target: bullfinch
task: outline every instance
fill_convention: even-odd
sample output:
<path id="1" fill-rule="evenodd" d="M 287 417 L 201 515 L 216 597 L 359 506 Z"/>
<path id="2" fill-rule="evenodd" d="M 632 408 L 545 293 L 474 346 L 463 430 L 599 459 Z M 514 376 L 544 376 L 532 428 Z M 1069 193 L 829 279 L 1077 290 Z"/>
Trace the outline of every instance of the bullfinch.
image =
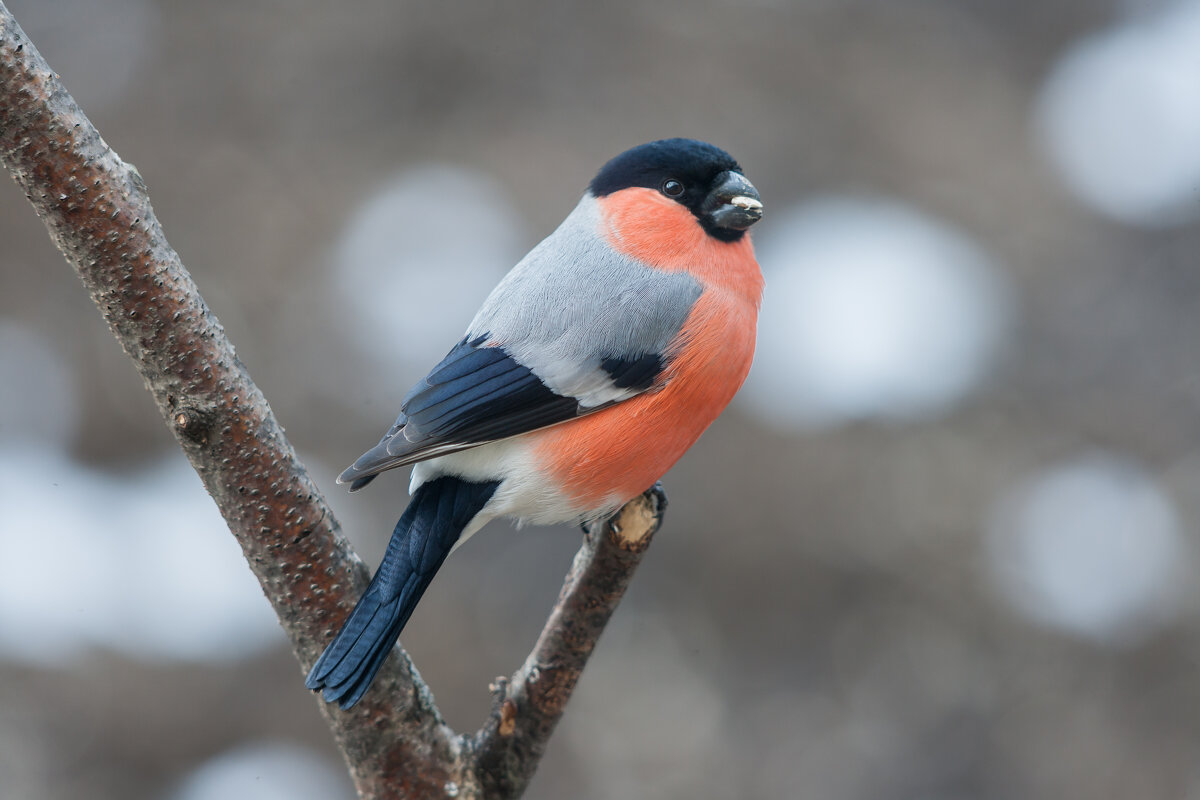
<path id="1" fill-rule="evenodd" d="M 540 525 L 602 519 L 656 483 L 724 409 L 746 378 L 752 359 L 763 279 L 746 230 L 763 216 L 759 195 L 732 157 L 712 144 L 679 138 L 642 144 L 612 159 L 596 175 L 573 212 L 501 280 L 451 351 L 403 398 L 400 415 L 380 441 L 337 478 L 357 491 L 386 470 L 413 464 L 409 503 L 394 530 L 381 564 L 360 600 L 307 676 L 306 686 L 348 709 L 361 699 L 435 574 L 453 548 L 497 516 Z"/>

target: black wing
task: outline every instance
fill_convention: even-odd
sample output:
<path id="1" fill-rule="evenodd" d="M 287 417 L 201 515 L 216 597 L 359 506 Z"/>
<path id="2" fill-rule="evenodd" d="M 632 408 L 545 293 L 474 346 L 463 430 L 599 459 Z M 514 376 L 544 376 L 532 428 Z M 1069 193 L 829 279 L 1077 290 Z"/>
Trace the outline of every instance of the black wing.
<path id="1" fill-rule="evenodd" d="M 576 398 L 555 393 L 529 368 L 519 363 L 501 346 L 483 346 L 486 336 L 462 340 L 404 399 L 400 416 L 382 440 L 339 476 L 338 483 L 351 483 L 351 492 L 363 487 L 377 474 L 386 470 L 560 423 L 608 406 L 582 407 Z M 638 389 L 649 388 L 664 364 L 661 357 L 654 354 L 633 359 L 608 358 L 600 365 L 618 387 L 636 385 Z"/>

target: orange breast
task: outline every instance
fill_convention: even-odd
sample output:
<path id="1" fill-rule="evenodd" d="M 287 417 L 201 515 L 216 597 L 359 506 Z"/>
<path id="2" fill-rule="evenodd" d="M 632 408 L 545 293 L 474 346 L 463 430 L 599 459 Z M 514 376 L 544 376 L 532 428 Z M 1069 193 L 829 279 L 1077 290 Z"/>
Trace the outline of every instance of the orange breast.
<path id="1" fill-rule="evenodd" d="M 625 502 L 649 488 L 683 455 L 725 408 L 743 382 L 750 367 L 755 343 L 755 309 L 719 290 L 706 291 L 695 304 L 682 335 L 680 352 L 666 371 L 667 383 L 661 390 L 649 392 L 577 420 L 530 434 L 537 462 L 582 509 L 595 510 Z"/>
<path id="2" fill-rule="evenodd" d="M 622 191 L 602 200 L 604 213 L 612 225 L 611 242 L 619 249 L 654 267 L 670 271 L 685 269 L 699 279 L 704 288 L 671 349 L 664 387 L 577 420 L 530 434 L 536 460 L 582 509 L 596 510 L 620 504 L 649 488 L 679 459 L 728 404 L 747 376 L 753 356 L 762 279 L 747 236 L 734 243 L 723 243 L 708 236 L 687 210 L 667 199 L 663 212 L 672 215 L 677 208 L 687 217 L 672 217 L 669 224 L 642 225 L 646 203 L 661 197 L 655 191 L 638 189 Z"/>

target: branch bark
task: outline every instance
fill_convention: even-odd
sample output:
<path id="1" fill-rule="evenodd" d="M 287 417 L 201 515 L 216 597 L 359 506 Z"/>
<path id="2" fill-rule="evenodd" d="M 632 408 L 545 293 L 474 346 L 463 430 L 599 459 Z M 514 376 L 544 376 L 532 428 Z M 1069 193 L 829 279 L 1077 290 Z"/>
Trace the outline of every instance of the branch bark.
<path id="1" fill-rule="evenodd" d="M 627 504 L 605 523 L 585 528 L 585 542 L 576 555 L 557 602 L 533 649 L 522 667 L 510 680 L 499 680 L 492 686 L 495 704 L 491 716 L 474 738 L 474 766 L 487 797 L 517 797 L 531 778 L 595 644 L 627 588 L 633 572 L 661 524 L 668 500 L 660 485 Z"/>
<path id="2" fill-rule="evenodd" d="M 305 672 L 367 584 L 369 573 L 341 535 L 338 524 L 176 253 L 167 242 L 139 173 L 109 148 L 0 1 L 0 159 L 19 184 L 143 378 L 159 410 L 222 513 L 280 621 Z M 587 660 L 661 519 L 666 499 L 657 487 L 631 503 L 603 526 L 589 530 L 535 649 L 512 679 L 495 684 L 496 704 L 482 729 L 474 735 L 457 735 L 444 722 L 427 687 L 399 645 L 363 701 L 348 712 L 319 702 L 361 797 L 367 798 L 512 798 L 522 794 Z"/>

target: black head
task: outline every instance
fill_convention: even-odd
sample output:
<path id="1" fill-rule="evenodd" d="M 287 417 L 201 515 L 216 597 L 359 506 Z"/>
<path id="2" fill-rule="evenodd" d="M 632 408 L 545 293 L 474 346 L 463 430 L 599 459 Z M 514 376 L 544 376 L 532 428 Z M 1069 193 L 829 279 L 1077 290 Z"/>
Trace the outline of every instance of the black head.
<path id="1" fill-rule="evenodd" d="M 738 163 L 726 152 L 710 144 L 690 139 L 674 138 L 652 142 L 630 149 L 608 162 L 588 185 L 593 196 L 602 197 L 627 188 L 640 187 L 654 189 L 689 209 L 709 234 L 723 241 L 735 241 L 743 236 L 746 229 L 762 217 L 762 206 L 757 191 L 744 176 Z"/>

